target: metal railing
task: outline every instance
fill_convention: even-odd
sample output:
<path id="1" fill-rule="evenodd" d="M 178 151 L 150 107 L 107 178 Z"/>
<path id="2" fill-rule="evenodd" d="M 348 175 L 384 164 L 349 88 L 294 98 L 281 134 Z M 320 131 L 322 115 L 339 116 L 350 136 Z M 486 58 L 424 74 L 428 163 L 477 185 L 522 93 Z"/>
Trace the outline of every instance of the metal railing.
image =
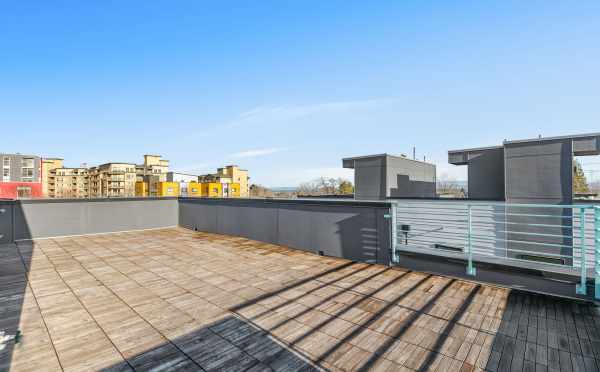
<path id="1" fill-rule="evenodd" d="M 600 299 L 600 206 L 595 206 L 594 209 L 594 288 L 595 286 L 594 295 L 594 299 Z"/>
<path id="2" fill-rule="evenodd" d="M 441 256 L 456 256 L 466 260 L 466 274 L 477 276 L 476 262 L 480 260 L 543 270 L 552 270 L 580 276 L 575 290 L 577 294 L 586 295 L 588 278 L 594 280 L 594 297 L 600 300 L 600 206 L 582 205 L 518 204 L 459 201 L 397 201 L 392 204 L 392 261 L 399 264 L 401 251 L 418 251 Z"/>

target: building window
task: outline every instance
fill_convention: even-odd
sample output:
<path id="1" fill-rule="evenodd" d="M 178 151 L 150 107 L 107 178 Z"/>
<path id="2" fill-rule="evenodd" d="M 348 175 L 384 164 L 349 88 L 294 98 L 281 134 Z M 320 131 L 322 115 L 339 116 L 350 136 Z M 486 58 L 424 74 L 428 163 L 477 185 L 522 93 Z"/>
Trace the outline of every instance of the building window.
<path id="1" fill-rule="evenodd" d="M 33 168 L 34 166 L 34 159 L 32 158 L 23 158 L 22 161 L 22 167 L 25 168 Z"/>
<path id="2" fill-rule="evenodd" d="M 3 166 L 6 167 L 10 167 L 10 158 L 8 157 L 4 157 L 3 160 Z"/>
<path id="3" fill-rule="evenodd" d="M 33 168 L 24 168 L 26 167 L 22 168 L 21 177 L 24 178 L 33 178 Z"/>

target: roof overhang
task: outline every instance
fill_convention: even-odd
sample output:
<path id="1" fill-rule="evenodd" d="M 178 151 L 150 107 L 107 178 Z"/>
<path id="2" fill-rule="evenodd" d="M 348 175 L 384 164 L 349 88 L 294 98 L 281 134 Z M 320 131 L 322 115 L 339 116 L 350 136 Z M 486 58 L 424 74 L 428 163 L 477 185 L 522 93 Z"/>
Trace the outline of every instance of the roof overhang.
<path id="1" fill-rule="evenodd" d="M 380 154 L 361 156 L 352 157 L 344 158 L 342 160 L 343 164 L 343 168 L 345 168 L 354 169 L 355 165 L 354 164 L 356 160 L 361 160 L 379 158 L 386 157 L 389 155 L 384 153 L 385 154 Z"/>
<path id="2" fill-rule="evenodd" d="M 470 159 L 484 152 L 502 149 L 506 146 L 516 145 L 525 144 L 523 145 L 531 144 L 555 141 L 560 141 L 571 140 L 573 144 L 573 155 L 578 156 L 600 155 L 600 133 L 585 134 L 566 136 L 546 137 L 530 139 L 516 140 L 509 141 L 505 140 L 502 146 L 494 146 L 455 150 L 448 151 L 448 163 L 455 165 L 467 165 Z"/>
<path id="3" fill-rule="evenodd" d="M 588 134 L 574 135 L 566 136 L 546 137 L 531 139 L 507 141 L 503 141 L 505 145 L 509 145 L 533 143 L 539 143 L 551 141 L 560 141 L 569 140 L 573 141 L 573 154 L 576 156 L 581 156 L 600 155 L 600 133 L 592 133 Z"/>
<path id="4" fill-rule="evenodd" d="M 467 165 L 470 159 L 483 153 L 487 151 L 494 151 L 498 150 L 503 149 L 503 146 L 491 146 L 489 147 L 483 147 L 448 151 L 448 163 L 455 165 Z"/>

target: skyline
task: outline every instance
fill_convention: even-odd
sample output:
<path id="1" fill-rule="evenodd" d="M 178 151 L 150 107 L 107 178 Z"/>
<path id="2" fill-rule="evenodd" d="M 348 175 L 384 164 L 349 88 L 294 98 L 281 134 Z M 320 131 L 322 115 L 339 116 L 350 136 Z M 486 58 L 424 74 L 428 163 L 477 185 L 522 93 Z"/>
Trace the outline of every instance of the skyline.
<path id="1" fill-rule="evenodd" d="M 173 171 L 204 174 L 231 162 L 251 171 L 252 182 L 271 187 L 291 187 L 320 176 L 341 176 L 351 179 L 352 171 L 342 169 L 341 158 L 378 153 L 411 155 L 415 145 L 418 159 L 426 158 L 437 165 L 438 176 L 466 180 L 466 169 L 447 164 L 447 150 L 500 144 L 502 140 L 597 132 L 600 115 L 597 107 L 600 78 L 596 72 L 600 55 L 594 36 L 600 34 L 600 4 L 591 1 L 566 4 L 504 2 L 496 4 L 394 3 L 363 4 L 341 2 L 290 4 L 219 5 L 187 3 L 78 4 L 10 4 L 0 16 L 3 56 L 0 60 L 0 123 L 5 141 L 1 152 L 31 153 L 45 157 L 63 157 L 68 166 L 91 165 L 113 161 L 136 162 L 143 153 L 158 153 L 170 160 Z M 597 157 L 589 157 L 582 164 L 600 164 Z"/>

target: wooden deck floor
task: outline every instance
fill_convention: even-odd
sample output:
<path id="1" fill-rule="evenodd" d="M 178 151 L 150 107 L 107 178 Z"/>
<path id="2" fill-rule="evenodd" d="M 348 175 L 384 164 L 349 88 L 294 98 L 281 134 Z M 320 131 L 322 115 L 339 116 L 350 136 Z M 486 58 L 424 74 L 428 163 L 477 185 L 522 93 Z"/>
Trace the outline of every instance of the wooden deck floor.
<path id="1" fill-rule="evenodd" d="M 0 370 L 24 371 L 147 370 L 163 368 L 167 370 L 288 371 L 320 369 L 338 371 L 365 370 L 390 371 L 428 370 L 433 371 L 596 371 L 600 361 L 600 315 L 591 305 L 517 293 L 510 290 L 415 272 L 324 257 L 244 239 L 194 232 L 182 229 L 157 230 L 40 240 L 0 248 Z M 13 337 L 18 329 L 21 334 L 17 343 Z"/>

